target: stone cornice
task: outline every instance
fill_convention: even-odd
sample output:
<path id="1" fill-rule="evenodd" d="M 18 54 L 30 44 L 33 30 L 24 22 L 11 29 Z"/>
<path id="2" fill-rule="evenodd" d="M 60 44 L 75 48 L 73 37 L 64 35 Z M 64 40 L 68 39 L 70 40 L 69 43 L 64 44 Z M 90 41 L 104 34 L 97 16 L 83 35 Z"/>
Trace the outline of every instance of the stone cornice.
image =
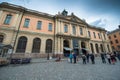
<path id="1" fill-rule="evenodd" d="M 30 34 L 35 35 L 46 36 L 50 36 L 54 37 L 54 33 L 53 35 L 51 34 L 39 33 L 37 32 L 25 31 L 20 30 L 19 33 L 19 34 L 22 33 L 28 34 L 32 35 Z M 19 30 L 15 30 L 15 28 L 14 27 L 10 28 L 12 27 L 0 27 L 0 30 L 12 31 L 17 32 Z"/>
<path id="2" fill-rule="evenodd" d="M 4 30 L 11 31 L 15 31 L 15 27 L 8 27 L 2 26 L 1 28 L 0 26 L 0 30 Z"/>
<path id="3" fill-rule="evenodd" d="M 38 16 L 41 16 L 47 18 L 53 19 L 54 16 L 49 14 L 37 11 L 25 8 L 25 7 L 20 6 L 8 3 L 4 2 L 0 4 L 1 9 L 2 8 L 6 8 L 15 10 L 26 13 L 31 14 Z"/>
<path id="4" fill-rule="evenodd" d="M 65 37 L 72 38 L 76 38 L 86 40 L 90 40 L 90 38 L 88 37 L 83 37 L 71 35 L 59 34 L 54 35 L 57 37 Z"/>
<path id="5" fill-rule="evenodd" d="M 103 40 L 99 41 L 95 40 L 90 40 L 91 42 L 98 43 L 109 43 L 109 41 L 107 40 L 101 41 Z"/>
<path id="6" fill-rule="evenodd" d="M 19 34 L 21 33 L 25 34 L 34 35 L 45 36 L 49 36 L 47 37 L 51 36 L 49 37 L 54 37 L 54 33 L 52 36 L 52 34 L 48 34 L 36 32 L 26 31 L 21 30 L 20 29 Z"/>

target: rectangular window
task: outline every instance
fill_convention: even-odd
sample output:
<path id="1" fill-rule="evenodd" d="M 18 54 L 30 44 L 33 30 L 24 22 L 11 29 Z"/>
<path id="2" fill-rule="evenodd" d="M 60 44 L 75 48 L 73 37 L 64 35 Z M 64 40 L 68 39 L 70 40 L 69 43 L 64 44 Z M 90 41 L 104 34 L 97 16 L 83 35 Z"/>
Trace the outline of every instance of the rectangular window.
<path id="1" fill-rule="evenodd" d="M 75 36 L 76 33 L 76 29 L 74 25 L 73 27 L 73 33 Z"/>
<path id="2" fill-rule="evenodd" d="M 96 37 L 96 36 L 95 32 L 93 32 L 94 36 L 95 39 Z"/>
<path id="3" fill-rule="evenodd" d="M 117 43 L 119 43 L 117 39 L 114 41 Z"/>
<path id="4" fill-rule="evenodd" d="M 114 44 L 112 43 L 114 42 L 110 41 L 111 44 Z"/>
<path id="5" fill-rule="evenodd" d="M 106 36 L 107 35 L 103 34 L 104 36 L 105 41 L 106 40 Z"/>
<path id="6" fill-rule="evenodd" d="M 88 31 L 88 36 L 91 37 L 90 31 Z"/>
<path id="7" fill-rule="evenodd" d="M 83 35 L 83 30 L 84 29 L 80 28 L 80 35 Z"/>
<path id="8" fill-rule="evenodd" d="M 100 33 L 98 33 L 98 36 L 100 40 L 101 38 Z"/>
<path id="9" fill-rule="evenodd" d="M 10 23 L 12 16 L 13 15 L 8 14 L 5 19 L 4 24 L 10 24 Z"/>
<path id="10" fill-rule="evenodd" d="M 67 33 L 68 31 L 68 26 L 66 24 L 64 27 L 64 32 Z"/>
<path id="11" fill-rule="evenodd" d="M 24 27 L 28 27 L 29 25 L 30 19 L 26 18 L 24 23 Z"/>
<path id="12" fill-rule="evenodd" d="M 40 29 L 41 30 L 42 25 L 42 21 L 38 21 L 37 24 L 37 29 Z"/>
<path id="13" fill-rule="evenodd" d="M 111 36 L 109 36 L 109 39 L 111 39 Z"/>
<path id="14" fill-rule="evenodd" d="M 114 35 L 114 38 L 116 38 L 116 35 Z"/>
<path id="15" fill-rule="evenodd" d="M 48 28 L 49 31 L 52 31 L 52 23 L 49 23 Z"/>

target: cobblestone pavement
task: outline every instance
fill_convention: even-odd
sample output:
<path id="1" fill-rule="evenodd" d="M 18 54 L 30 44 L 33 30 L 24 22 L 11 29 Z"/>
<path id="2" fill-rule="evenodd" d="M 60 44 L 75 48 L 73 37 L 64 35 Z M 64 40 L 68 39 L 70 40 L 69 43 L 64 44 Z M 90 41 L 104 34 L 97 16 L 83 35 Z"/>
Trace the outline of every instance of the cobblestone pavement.
<path id="1" fill-rule="evenodd" d="M 115 65 L 111 64 L 111 65 L 107 63 L 107 64 L 102 64 L 100 58 L 97 58 L 96 63 L 94 64 L 89 63 L 85 65 L 86 64 L 82 64 L 81 58 L 77 63 L 78 64 L 72 64 L 67 61 L 67 59 L 65 59 L 60 62 L 55 62 L 53 58 L 53 60 L 46 61 L 48 60 L 44 59 L 33 60 L 32 63 L 28 64 L 18 65 L 11 65 L 3 67 L 0 67 L 0 80 L 120 80 L 120 61 L 118 61 Z"/>

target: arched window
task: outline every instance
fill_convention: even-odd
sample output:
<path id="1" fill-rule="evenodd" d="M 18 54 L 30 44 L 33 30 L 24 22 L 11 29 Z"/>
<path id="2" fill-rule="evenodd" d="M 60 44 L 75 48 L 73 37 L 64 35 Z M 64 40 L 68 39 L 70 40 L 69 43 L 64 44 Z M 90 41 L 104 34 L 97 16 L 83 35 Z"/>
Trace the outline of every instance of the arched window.
<path id="1" fill-rule="evenodd" d="M 25 52 L 26 48 L 27 40 L 27 38 L 23 36 L 19 38 L 17 46 L 16 52 Z"/>
<path id="2" fill-rule="evenodd" d="M 81 42 L 81 48 L 87 48 L 85 46 L 85 42 Z"/>
<path id="3" fill-rule="evenodd" d="M 2 35 L 0 35 L 0 43 L 2 43 L 4 38 L 4 36 Z"/>
<path id="4" fill-rule="evenodd" d="M 69 41 L 68 40 L 64 40 L 63 44 L 65 48 L 66 47 L 69 47 Z"/>
<path id="5" fill-rule="evenodd" d="M 91 42 L 90 45 L 92 53 L 94 53 L 94 51 L 93 44 Z"/>
<path id="6" fill-rule="evenodd" d="M 95 44 L 97 54 L 98 52 L 99 54 L 99 51 L 98 44 Z"/>
<path id="7" fill-rule="evenodd" d="M 46 53 L 52 53 L 52 40 L 51 39 L 47 39 L 46 42 Z"/>
<path id="8" fill-rule="evenodd" d="M 35 38 L 33 41 L 32 53 L 39 53 L 40 51 L 41 40 L 39 38 Z"/>
<path id="9" fill-rule="evenodd" d="M 105 52 L 103 50 L 103 45 L 101 44 L 100 43 L 101 52 Z"/>

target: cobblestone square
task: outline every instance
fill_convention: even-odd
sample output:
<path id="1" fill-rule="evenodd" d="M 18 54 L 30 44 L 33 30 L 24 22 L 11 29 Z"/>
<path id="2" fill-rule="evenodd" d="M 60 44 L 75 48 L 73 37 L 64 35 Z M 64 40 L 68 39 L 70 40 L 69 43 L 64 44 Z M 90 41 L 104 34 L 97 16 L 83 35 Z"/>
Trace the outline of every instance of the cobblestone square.
<path id="1" fill-rule="evenodd" d="M 96 63 L 94 64 L 89 63 L 87 64 L 82 64 L 82 60 L 80 58 L 79 60 L 76 64 L 72 64 L 68 62 L 67 58 L 64 59 L 60 62 L 55 62 L 55 59 L 50 60 L 46 60 L 44 57 L 44 59 L 40 59 L 32 61 L 33 62 L 29 64 L 17 65 L 11 65 L 3 67 L 0 67 L 0 80 L 120 80 L 120 63 L 118 60 L 117 63 L 115 65 L 111 64 L 111 65 L 107 63 L 105 64 L 102 63 L 100 59 L 101 58 L 96 58 Z"/>

